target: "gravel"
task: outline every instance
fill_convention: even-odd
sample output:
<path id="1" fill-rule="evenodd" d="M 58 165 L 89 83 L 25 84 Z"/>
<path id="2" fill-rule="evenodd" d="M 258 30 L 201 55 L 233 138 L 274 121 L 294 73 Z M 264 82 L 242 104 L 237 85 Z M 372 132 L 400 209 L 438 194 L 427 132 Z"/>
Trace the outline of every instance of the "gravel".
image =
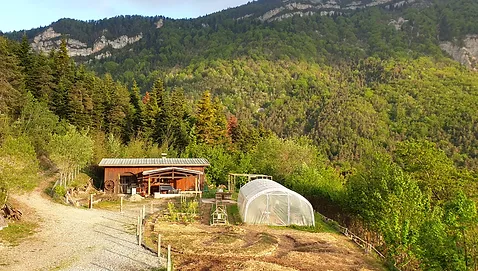
<path id="1" fill-rule="evenodd" d="M 155 254 L 137 245 L 135 233 L 136 226 L 137 212 L 132 210 L 127 210 L 123 213 L 101 210 L 92 210 L 76 208 L 54 203 L 47 199 L 42 197 L 38 190 L 30 194 L 14 197 L 20 202 L 32 208 L 40 218 L 40 226 L 37 233 L 17 246 L 13 247 L 0 247 L 0 270 L 18 271 L 31 270 L 63 270 L 74 271 L 78 270 L 99 271 L 109 270 L 120 271 L 124 270 L 132 271 L 149 270 L 159 267 L 159 260 Z"/>

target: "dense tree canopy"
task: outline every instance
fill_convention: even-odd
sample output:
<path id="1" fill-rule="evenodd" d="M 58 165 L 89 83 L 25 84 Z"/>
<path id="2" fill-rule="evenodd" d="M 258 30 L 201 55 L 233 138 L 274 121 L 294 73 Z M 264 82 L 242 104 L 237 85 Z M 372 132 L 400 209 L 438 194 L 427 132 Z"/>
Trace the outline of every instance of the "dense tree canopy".
<path id="1" fill-rule="evenodd" d="M 435 0 L 426 8 L 407 7 L 389 10 L 375 8 L 352 12 L 343 16 L 321 16 L 297 17 L 271 22 L 261 22 L 253 18 L 233 19 L 249 14 L 257 14 L 281 4 L 283 1 L 256 1 L 242 9 L 233 9 L 194 20 L 166 20 L 160 29 L 149 29 L 160 17 L 119 17 L 94 24 L 63 19 L 54 25 L 56 30 L 71 33 L 71 37 L 94 42 L 97 34 L 113 38 L 125 33 L 136 36 L 141 30 L 144 37 L 137 45 L 120 50 L 110 59 L 78 65 L 68 55 L 65 39 L 58 49 L 47 55 L 33 53 L 26 37 L 19 43 L 0 36 L 0 177 L 0 190 L 3 195 L 35 186 L 40 160 L 49 160 L 61 170 L 82 167 L 94 178 L 101 180 L 101 173 L 96 166 L 103 157 L 159 157 L 163 151 L 175 157 L 206 157 L 212 163 L 206 173 L 210 183 L 225 184 L 229 172 L 270 174 L 278 181 L 316 202 L 315 207 L 360 232 L 386 255 L 388 262 L 404 270 L 475 270 L 478 262 L 478 218 L 476 208 L 478 197 L 478 80 L 476 73 L 443 56 L 437 42 L 478 32 L 474 15 L 477 9 L 477 1 L 465 0 L 449 1 Z M 399 15 L 408 20 L 398 30 L 387 22 Z M 9 33 L 18 40 L 22 39 L 19 33 Z"/>

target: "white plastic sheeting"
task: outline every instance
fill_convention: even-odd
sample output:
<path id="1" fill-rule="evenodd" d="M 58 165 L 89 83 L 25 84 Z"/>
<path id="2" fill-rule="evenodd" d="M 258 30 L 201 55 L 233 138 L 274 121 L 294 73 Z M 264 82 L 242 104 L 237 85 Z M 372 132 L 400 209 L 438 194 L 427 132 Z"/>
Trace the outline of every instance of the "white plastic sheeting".
<path id="1" fill-rule="evenodd" d="M 314 212 L 312 207 L 308 200 L 299 194 L 271 180 L 263 179 L 257 179 L 246 184 L 240 189 L 238 199 L 238 208 L 243 222 L 250 224 L 260 224 L 282 226 L 293 225 L 308 226 L 315 225 Z"/>

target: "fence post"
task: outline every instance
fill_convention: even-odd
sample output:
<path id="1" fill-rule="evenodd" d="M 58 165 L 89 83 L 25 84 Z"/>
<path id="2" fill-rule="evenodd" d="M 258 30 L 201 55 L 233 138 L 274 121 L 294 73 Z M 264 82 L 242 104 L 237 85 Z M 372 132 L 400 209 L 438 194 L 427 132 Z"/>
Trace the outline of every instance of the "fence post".
<path id="1" fill-rule="evenodd" d="M 123 197 L 120 197 L 120 213 L 123 213 Z"/>
<path id="2" fill-rule="evenodd" d="M 90 209 L 93 209 L 93 194 L 90 194 Z"/>
<path id="3" fill-rule="evenodd" d="M 158 234 L 158 238 L 157 249 L 157 254 L 160 261 L 161 261 L 161 234 Z"/>
<path id="4" fill-rule="evenodd" d="M 139 228 L 141 216 L 140 215 L 136 218 L 139 218 L 137 220 L 136 235 L 137 239 L 139 236 Z"/>
<path id="5" fill-rule="evenodd" d="M 140 216 L 139 222 L 140 222 L 138 226 L 139 231 L 138 240 L 138 245 L 141 246 L 142 242 L 142 220 Z"/>
<path id="6" fill-rule="evenodd" d="M 171 245 L 168 245 L 168 249 L 167 262 L 167 271 L 171 271 L 172 270 L 171 255 Z"/>

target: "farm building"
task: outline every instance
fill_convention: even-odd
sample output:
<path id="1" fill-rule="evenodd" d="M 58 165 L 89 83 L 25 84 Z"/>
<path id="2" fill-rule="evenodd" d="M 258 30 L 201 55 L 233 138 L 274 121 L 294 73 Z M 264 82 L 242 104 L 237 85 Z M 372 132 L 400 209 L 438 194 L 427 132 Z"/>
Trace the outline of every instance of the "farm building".
<path id="1" fill-rule="evenodd" d="M 149 158 L 127 159 L 106 158 L 101 161 L 99 166 L 104 168 L 104 188 L 105 192 L 113 194 L 125 194 L 138 193 L 147 196 L 154 195 L 154 193 L 166 194 L 169 193 L 177 193 L 181 191 L 201 191 L 205 182 L 205 176 L 204 172 L 209 163 L 206 158 L 164 158 Z"/>
<path id="2" fill-rule="evenodd" d="M 307 226 L 315 225 L 314 214 L 312 206 L 309 201 L 299 194 L 271 180 L 265 179 L 257 179 L 246 184 L 239 190 L 238 202 L 239 212 L 244 222 L 251 224 L 260 224 L 280 226 L 294 225 Z"/>

